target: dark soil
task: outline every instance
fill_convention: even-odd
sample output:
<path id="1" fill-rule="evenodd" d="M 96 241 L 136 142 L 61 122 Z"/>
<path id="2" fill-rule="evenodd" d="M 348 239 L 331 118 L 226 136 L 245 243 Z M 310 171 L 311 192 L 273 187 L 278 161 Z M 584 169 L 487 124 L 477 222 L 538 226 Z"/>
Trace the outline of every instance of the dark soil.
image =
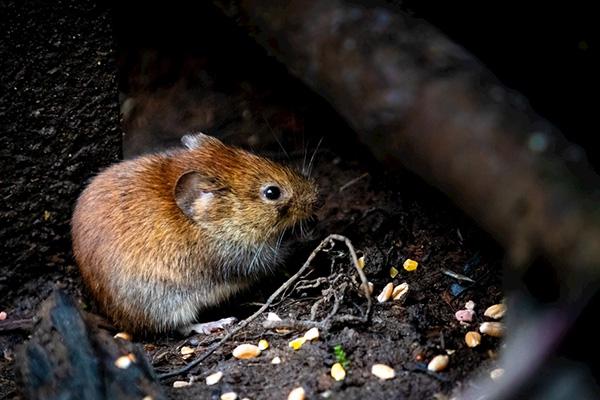
<path id="1" fill-rule="evenodd" d="M 120 137 L 113 43 L 107 11 L 91 2 L 60 1 L 56 2 L 28 1 L 22 2 L 2 1 L 0 5 L 0 55 L 0 114 L 2 130 L 0 134 L 1 173 L 0 180 L 0 239 L 0 310 L 7 311 L 9 320 L 32 316 L 41 301 L 56 287 L 65 287 L 80 298 L 80 280 L 71 256 L 69 232 L 69 221 L 74 201 L 88 178 L 101 168 L 117 160 L 120 153 Z M 1 334 L 0 339 L 0 399 L 15 396 L 13 368 L 15 346 L 26 338 L 25 334 Z"/>
<path id="2" fill-rule="evenodd" d="M 131 9 L 116 9 L 117 52 L 108 10 L 89 1 L 52 3 L 3 3 L 1 54 L 2 175 L 0 187 L 2 197 L 0 307 L 11 319 L 28 318 L 55 287 L 63 288 L 88 309 L 95 309 L 79 278 L 70 250 L 69 221 L 75 199 L 92 175 L 121 157 L 118 90 L 126 135 L 124 153 L 132 155 L 169 145 L 183 132 L 199 129 L 279 159 L 286 159 L 278 143 L 285 148 L 293 165 L 312 155 L 320 138 L 325 138 L 315 157 L 314 173 L 326 201 L 309 236 L 293 241 L 293 251 L 278 276 L 266 277 L 256 290 L 202 316 L 206 320 L 235 315 L 244 319 L 292 273 L 298 269 L 321 239 L 332 233 L 346 234 L 366 261 L 365 271 L 377 294 L 387 282 L 408 282 L 411 288 L 405 302 L 374 303 L 371 323 L 334 324 L 316 341 L 294 352 L 287 343 L 304 329 L 282 333 L 262 327 L 262 317 L 213 354 L 193 372 L 198 382 L 186 388 L 174 389 L 168 379 L 163 385 L 170 398 L 209 398 L 228 390 L 252 398 L 285 398 L 291 389 L 302 384 L 311 399 L 326 391 L 350 399 L 375 398 L 430 398 L 439 393 L 447 394 L 470 383 L 470 374 L 492 370 L 499 341 L 485 337 L 480 347 L 471 350 L 464 343 L 464 333 L 479 326 L 484 308 L 501 300 L 501 253 L 494 243 L 444 197 L 405 171 L 382 171 L 355 140 L 352 132 L 325 102 L 289 77 L 285 70 L 233 29 L 219 32 L 220 41 L 197 39 L 216 35 L 214 27 L 229 24 L 210 9 L 202 16 L 212 22 L 201 26 L 180 22 L 197 30 L 194 41 L 175 36 L 153 38 L 146 25 L 123 28 L 125 21 L 132 21 Z M 285 318 L 308 321 L 312 305 L 326 293 L 341 292 L 341 283 L 348 282 L 338 314 L 360 314 L 366 303 L 353 282 L 356 274 L 342 245 L 317 257 L 307 279 L 326 278 L 321 287 L 291 291 L 270 310 Z M 212 336 L 139 338 L 156 370 L 162 373 L 186 364 L 179 350 L 184 345 L 195 347 L 198 355 L 221 335 Z M 15 346 L 27 339 L 27 332 L 0 333 L 0 399 L 17 396 L 13 370 Z M 242 361 L 232 358 L 231 351 L 239 343 L 255 343 L 265 337 L 271 347 L 255 360 Z M 329 375 L 335 345 L 341 345 L 348 359 L 348 375 L 344 382 L 335 382 Z M 475 321 L 468 327 L 462 326 L 453 316 L 469 299 L 477 303 Z M 373 363 L 393 365 L 398 377 L 383 383 L 369 373 Z M 427 372 L 426 364 L 434 355 L 450 353 L 450 366 L 442 373 Z M 205 386 L 203 377 L 220 369 L 225 376 L 217 386 Z M 443 274 L 443 268 L 474 278 L 473 285 Z M 407 257 L 420 262 L 416 272 L 403 271 L 402 264 Z M 321 320 L 332 307 L 331 301 L 320 307 L 315 319 Z M 393 280 L 388 274 L 392 265 L 401 271 Z M 277 367 L 269 362 L 275 355 L 283 360 Z M 117 64 L 122 74 L 117 82 Z"/>

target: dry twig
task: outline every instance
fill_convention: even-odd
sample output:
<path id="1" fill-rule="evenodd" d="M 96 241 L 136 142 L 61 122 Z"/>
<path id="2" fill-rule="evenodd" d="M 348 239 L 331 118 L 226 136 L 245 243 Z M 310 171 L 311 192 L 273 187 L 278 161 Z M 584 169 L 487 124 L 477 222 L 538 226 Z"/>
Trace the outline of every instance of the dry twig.
<path id="1" fill-rule="evenodd" d="M 340 241 L 344 243 L 348 249 L 354 266 L 359 275 L 363 285 L 364 294 L 367 300 L 367 309 L 362 317 L 348 316 L 343 316 L 345 321 L 354 320 L 359 320 L 365 322 L 369 320 L 371 311 L 372 301 L 371 297 L 368 291 L 368 285 L 366 276 L 358 264 L 358 260 L 353 246 L 348 238 L 344 236 L 336 234 L 331 234 L 320 243 L 311 253 L 301 268 L 291 277 L 279 287 L 255 313 L 242 321 L 215 344 L 208 349 L 199 357 L 188 364 L 184 367 L 170 372 L 164 373 L 159 375 L 159 379 L 165 379 L 183 374 L 190 371 L 213 353 L 222 345 L 238 333 L 257 318 L 268 309 L 277 298 L 295 282 L 298 278 L 302 276 L 318 253 L 325 249 L 327 245 L 332 246 L 334 241 Z M 333 311 L 323 322 L 332 316 Z"/>

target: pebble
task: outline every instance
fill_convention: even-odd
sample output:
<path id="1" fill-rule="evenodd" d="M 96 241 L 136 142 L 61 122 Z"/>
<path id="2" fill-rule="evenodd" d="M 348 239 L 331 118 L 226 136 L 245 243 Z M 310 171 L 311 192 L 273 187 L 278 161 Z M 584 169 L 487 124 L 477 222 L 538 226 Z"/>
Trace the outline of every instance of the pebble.
<path id="1" fill-rule="evenodd" d="M 0 312 L 0 320 L 5 320 L 7 317 L 7 313 L 5 311 L 1 311 L 3 312 Z"/>
<path id="2" fill-rule="evenodd" d="M 277 356 L 272 359 L 271 364 L 280 364 L 281 362 L 281 358 Z"/>
<path id="3" fill-rule="evenodd" d="M 455 313 L 455 317 L 458 321 L 465 322 L 471 322 L 473 318 L 475 313 L 473 310 L 463 309 L 464 310 L 460 310 Z"/>

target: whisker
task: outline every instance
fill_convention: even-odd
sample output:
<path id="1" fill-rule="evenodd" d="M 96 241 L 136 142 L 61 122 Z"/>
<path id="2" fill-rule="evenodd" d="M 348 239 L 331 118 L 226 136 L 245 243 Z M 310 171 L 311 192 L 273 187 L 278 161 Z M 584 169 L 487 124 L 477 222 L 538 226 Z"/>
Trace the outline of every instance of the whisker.
<path id="1" fill-rule="evenodd" d="M 309 162 L 308 169 L 308 177 L 310 178 L 312 172 L 313 164 L 315 157 L 324 138 L 322 136 L 318 143 Z"/>
<path id="2" fill-rule="evenodd" d="M 279 253 L 279 249 L 282 243 L 283 238 L 285 231 L 282 231 L 281 234 L 280 234 L 275 247 L 275 257 L 274 262 L 276 265 L 277 261 L 277 258 Z"/>
<path id="3" fill-rule="evenodd" d="M 291 158 L 287 151 L 286 151 L 284 147 L 280 141 L 275 133 L 275 132 L 266 118 L 262 113 L 261 116 L 267 125 L 271 134 L 288 159 L 289 160 L 291 160 Z"/>
<path id="4" fill-rule="evenodd" d="M 251 272 L 252 271 L 254 267 L 254 263 L 259 260 L 260 255 L 261 255 L 265 245 L 266 245 L 271 234 L 275 229 L 275 227 L 272 227 L 267 233 L 266 237 L 267 239 L 262 242 L 259 247 L 256 251 L 248 268 Z"/>
<path id="5" fill-rule="evenodd" d="M 302 167 L 301 172 L 303 176 L 306 176 L 307 174 L 306 163 L 308 150 L 308 146 L 303 146 L 304 150 L 303 148 L 304 155 L 303 156 Z"/>

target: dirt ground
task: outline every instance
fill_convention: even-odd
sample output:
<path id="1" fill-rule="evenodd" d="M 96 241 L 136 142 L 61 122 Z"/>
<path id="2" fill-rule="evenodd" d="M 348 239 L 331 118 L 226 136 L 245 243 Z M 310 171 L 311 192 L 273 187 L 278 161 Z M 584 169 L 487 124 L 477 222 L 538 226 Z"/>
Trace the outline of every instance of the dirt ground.
<path id="1" fill-rule="evenodd" d="M 121 158 L 122 126 L 127 131 L 125 154 L 134 154 L 172 143 L 174 137 L 189 129 L 199 129 L 279 159 L 287 159 L 277 141 L 289 152 L 289 162 L 297 165 L 314 152 L 319 139 L 324 138 L 316 154 L 314 174 L 326 203 L 318 212 L 318 222 L 307 237 L 293 240 L 291 252 L 279 274 L 267 277 L 252 291 L 200 317 L 207 320 L 234 315 L 243 319 L 304 263 L 313 248 L 331 232 L 348 236 L 365 262 L 365 271 L 376 296 L 388 282 L 410 284 L 410 291 L 404 302 L 374 303 L 371 323 L 335 323 L 315 341 L 294 352 L 287 343 L 305 331 L 297 328 L 285 333 L 263 328 L 263 316 L 204 361 L 192 374 L 194 385 L 173 389 L 171 379 L 163 382 L 168 398 L 218 398 L 218 394 L 234 390 L 242 398 L 285 398 L 292 388 L 302 385 L 311 399 L 328 392 L 333 399 L 441 398 L 470 383 L 472 373 L 490 374 L 500 340 L 484 336 L 481 346 L 471 349 L 464 344 L 465 333 L 478 327 L 486 307 L 501 301 L 501 252 L 491 240 L 443 196 L 406 171 L 382 171 L 353 139 L 353 133 L 326 103 L 288 76 L 284 69 L 271 60 L 252 56 L 257 49 L 233 33 L 222 39 L 227 43 L 237 42 L 240 49 L 236 54 L 218 49 L 228 45 L 200 44 L 196 53 L 140 45 L 135 37 L 127 42 L 119 30 L 123 21 L 116 19 L 118 50 L 113 41 L 112 20 L 107 9 L 89 2 L 63 1 L 55 4 L 3 2 L 0 12 L 10 24 L 2 23 L 1 62 L 2 164 L 0 226 L 1 248 L 0 308 L 10 319 L 29 318 L 54 288 L 61 288 L 75 297 L 86 310 L 95 310 L 93 302 L 83 287 L 70 248 L 69 221 L 75 199 L 92 175 Z M 341 296 L 338 314 L 359 314 L 366 306 L 355 285 L 355 272 L 342 245 L 334 250 L 318 255 L 306 279 L 321 282 L 319 287 L 292 290 L 270 310 L 282 317 L 307 321 L 314 302 L 334 292 Z M 187 363 L 179 349 L 190 345 L 198 356 L 223 333 L 208 336 L 138 338 L 158 373 L 169 371 Z M 0 399 L 18 397 L 13 368 L 15 348 L 27 338 L 27 331 L 0 333 Z M 255 343 L 264 337 L 271 345 L 259 358 L 247 361 L 234 360 L 230 351 L 239 343 Z M 333 348 L 340 345 L 347 359 L 347 378 L 342 382 L 335 382 L 328 373 L 336 360 Z M 395 368 L 397 378 L 382 382 L 369 373 L 374 362 L 387 364 Z M 453 315 L 469 300 L 476 302 L 474 322 L 463 327 Z M 427 362 L 437 354 L 450 354 L 449 368 L 439 373 L 427 372 Z M 204 377 L 219 370 L 225 374 L 216 386 L 205 386 Z M 316 320 L 322 320 L 334 304 L 330 300 L 317 309 Z M 408 257 L 420 263 L 416 271 L 405 271 L 401 266 Z M 443 273 L 446 269 L 468 276 L 474 283 L 462 281 Z M 281 357 L 281 365 L 270 364 L 274 356 Z M 400 270 L 397 276 L 390 278 L 390 267 Z M 245 64 L 243 72 L 232 66 Z M 117 64 L 122 74 L 117 80 Z"/>

